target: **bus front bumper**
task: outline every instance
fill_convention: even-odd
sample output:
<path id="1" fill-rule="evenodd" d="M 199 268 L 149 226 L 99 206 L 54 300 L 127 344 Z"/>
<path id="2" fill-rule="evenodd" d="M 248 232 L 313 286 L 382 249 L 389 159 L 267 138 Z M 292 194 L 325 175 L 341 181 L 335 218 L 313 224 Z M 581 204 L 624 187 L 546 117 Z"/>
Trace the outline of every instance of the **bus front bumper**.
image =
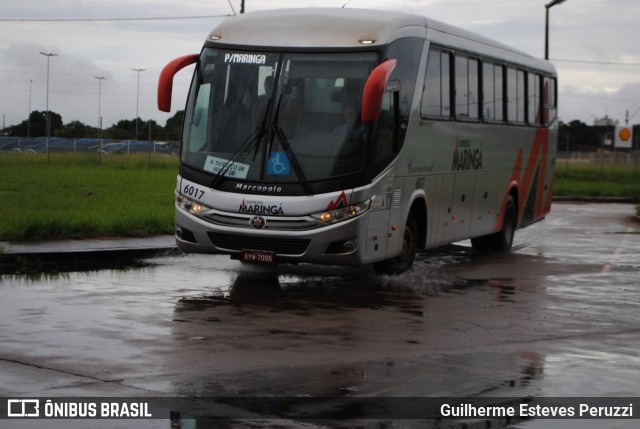
<path id="1" fill-rule="evenodd" d="M 384 259 L 384 254 L 366 257 L 365 247 L 367 236 L 368 217 L 367 213 L 346 221 L 330 225 L 299 231 L 264 229 L 258 229 L 251 227 L 231 227 L 217 225 L 187 213 L 180 208 L 176 208 L 176 244 L 184 253 L 226 254 L 235 259 L 241 259 L 244 254 L 272 254 L 274 263 L 313 263 L 327 265 L 361 266 Z M 276 220 L 268 218 L 267 222 Z"/>

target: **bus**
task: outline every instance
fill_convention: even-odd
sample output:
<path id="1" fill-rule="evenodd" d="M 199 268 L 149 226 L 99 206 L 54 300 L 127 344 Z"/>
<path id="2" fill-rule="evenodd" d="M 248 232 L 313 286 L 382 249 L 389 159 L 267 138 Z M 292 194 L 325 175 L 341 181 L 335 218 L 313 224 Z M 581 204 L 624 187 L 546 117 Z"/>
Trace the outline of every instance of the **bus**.
<path id="1" fill-rule="evenodd" d="M 316 8 L 262 11 L 233 17 L 218 25 L 208 36 L 200 53 L 177 58 L 164 67 L 158 83 L 158 106 L 163 112 L 171 109 L 172 81 L 178 70 L 196 64 L 186 103 L 176 190 L 176 242 L 185 253 L 226 254 L 246 262 L 277 263 L 305 263 L 354 266 L 372 265 L 380 273 L 401 273 L 412 266 L 417 251 L 468 239 L 477 252 L 505 252 L 511 248 L 515 230 L 542 220 L 551 208 L 557 141 L 557 75 L 552 64 L 463 29 L 418 15 L 377 10 Z"/>

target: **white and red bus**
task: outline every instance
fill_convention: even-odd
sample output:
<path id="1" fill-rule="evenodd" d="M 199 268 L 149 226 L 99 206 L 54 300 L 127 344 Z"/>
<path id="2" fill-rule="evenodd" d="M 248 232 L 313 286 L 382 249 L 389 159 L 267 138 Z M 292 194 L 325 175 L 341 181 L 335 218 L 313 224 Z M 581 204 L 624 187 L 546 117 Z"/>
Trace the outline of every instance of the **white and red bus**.
<path id="1" fill-rule="evenodd" d="M 200 53 L 179 58 L 166 65 L 159 80 L 158 101 L 160 110 L 170 111 L 173 75 L 186 66 L 196 64 L 185 113 L 177 184 L 176 219 L 176 243 L 184 252 L 228 254 L 243 261 L 309 263 L 359 266 L 372 263 L 381 272 L 398 273 L 412 266 L 416 251 L 470 238 L 476 251 L 509 251 L 515 231 L 542 219 L 550 211 L 556 155 L 557 125 L 557 78 L 553 65 L 471 32 L 417 15 L 359 9 L 292 9 L 252 13 L 231 18 L 211 31 Z"/>

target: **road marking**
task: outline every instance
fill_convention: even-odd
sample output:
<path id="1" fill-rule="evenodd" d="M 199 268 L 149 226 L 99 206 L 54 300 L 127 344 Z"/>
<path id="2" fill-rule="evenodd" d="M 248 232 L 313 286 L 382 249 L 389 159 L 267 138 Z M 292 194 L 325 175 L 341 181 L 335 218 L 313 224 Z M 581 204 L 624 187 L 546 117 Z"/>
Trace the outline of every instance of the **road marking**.
<path id="1" fill-rule="evenodd" d="M 609 260 L 603 267 L 601 273 L 609 273 L 616 260 L 620 255 L 625 244 L 626 244 L 628 237 L 634 232 L 634 228 L 628 227 L 625 234 L 624 234 L 620 244 L 612 254 Z"/>

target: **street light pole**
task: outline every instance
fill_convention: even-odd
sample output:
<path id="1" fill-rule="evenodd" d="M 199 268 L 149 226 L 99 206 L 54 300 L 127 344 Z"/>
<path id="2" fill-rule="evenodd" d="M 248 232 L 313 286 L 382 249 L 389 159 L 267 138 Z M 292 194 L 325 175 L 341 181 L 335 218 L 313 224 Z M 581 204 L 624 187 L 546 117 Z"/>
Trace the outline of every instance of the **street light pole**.
<path id="1" fill-rule="evenodd" d="M 99 81 L 99 88 L 98 109 L 98 121 L 99 135 L 99 139 L 101 136 L 102 125 L 101 110 L 101 88 L 102 80 L 106 80 L 106 77 L 100 76 L 93 77 Z"/>
<path id="2" fill-rule="evenodd" d="M 106 78 L 102 76 L 94 76 L 94 78 L 98 80 L 99 84 L 98 110 L 98 126 L 99 132 L 98 137 L 100 141 L 100 157 L 101 159 L 102 149 L 102 139 L 101 135 L 102 129 L 101 105 L 101 88 L 102 80 L 105 80 Z"/>
<path id="3" fill-rule="evenodd" d="M 134 67 L 133 71 L 137 72 L 137 96 L 136 109 L 135 130 L 135 139 L 137 142 L 138 138 L 138 130 L 139 102 L 139 98 L 140 76 L 140 72 L 146 71 L 146 69 L 141 68 L 135 69 Z"/>
<path id="4" fill-rule="evenodd" d="M 27 133 L 27 138 L 30 138 L 30 126 L 31 120 L 30 122 L 31 110 L 31 106 L 32 88 L 32 84 L 33 80 L 30 80 L 29 85 L 29 91 L 28 110 L 28 114 Z"/>
<path id="5" fill-rule="evenodd" d="M 47 57 L 47 75 L 46 98 L 46 146 L 48 162 L 50 162 L 50 146 L 49 142 L 50 138 L 50 122 L 49 99 L 49 87 L 50 65 L 50 57 L 58 55 L 54 53 L 49 53 L 41 52 L 39 53 Z"/>
<path id="6" fill-rule="evenodd" d="M 554 0 L 549 3 L 545 5 L 545 60 L 549 60 L 549 9 L 554 6 L 562 3 L 567 0 Z"/>

